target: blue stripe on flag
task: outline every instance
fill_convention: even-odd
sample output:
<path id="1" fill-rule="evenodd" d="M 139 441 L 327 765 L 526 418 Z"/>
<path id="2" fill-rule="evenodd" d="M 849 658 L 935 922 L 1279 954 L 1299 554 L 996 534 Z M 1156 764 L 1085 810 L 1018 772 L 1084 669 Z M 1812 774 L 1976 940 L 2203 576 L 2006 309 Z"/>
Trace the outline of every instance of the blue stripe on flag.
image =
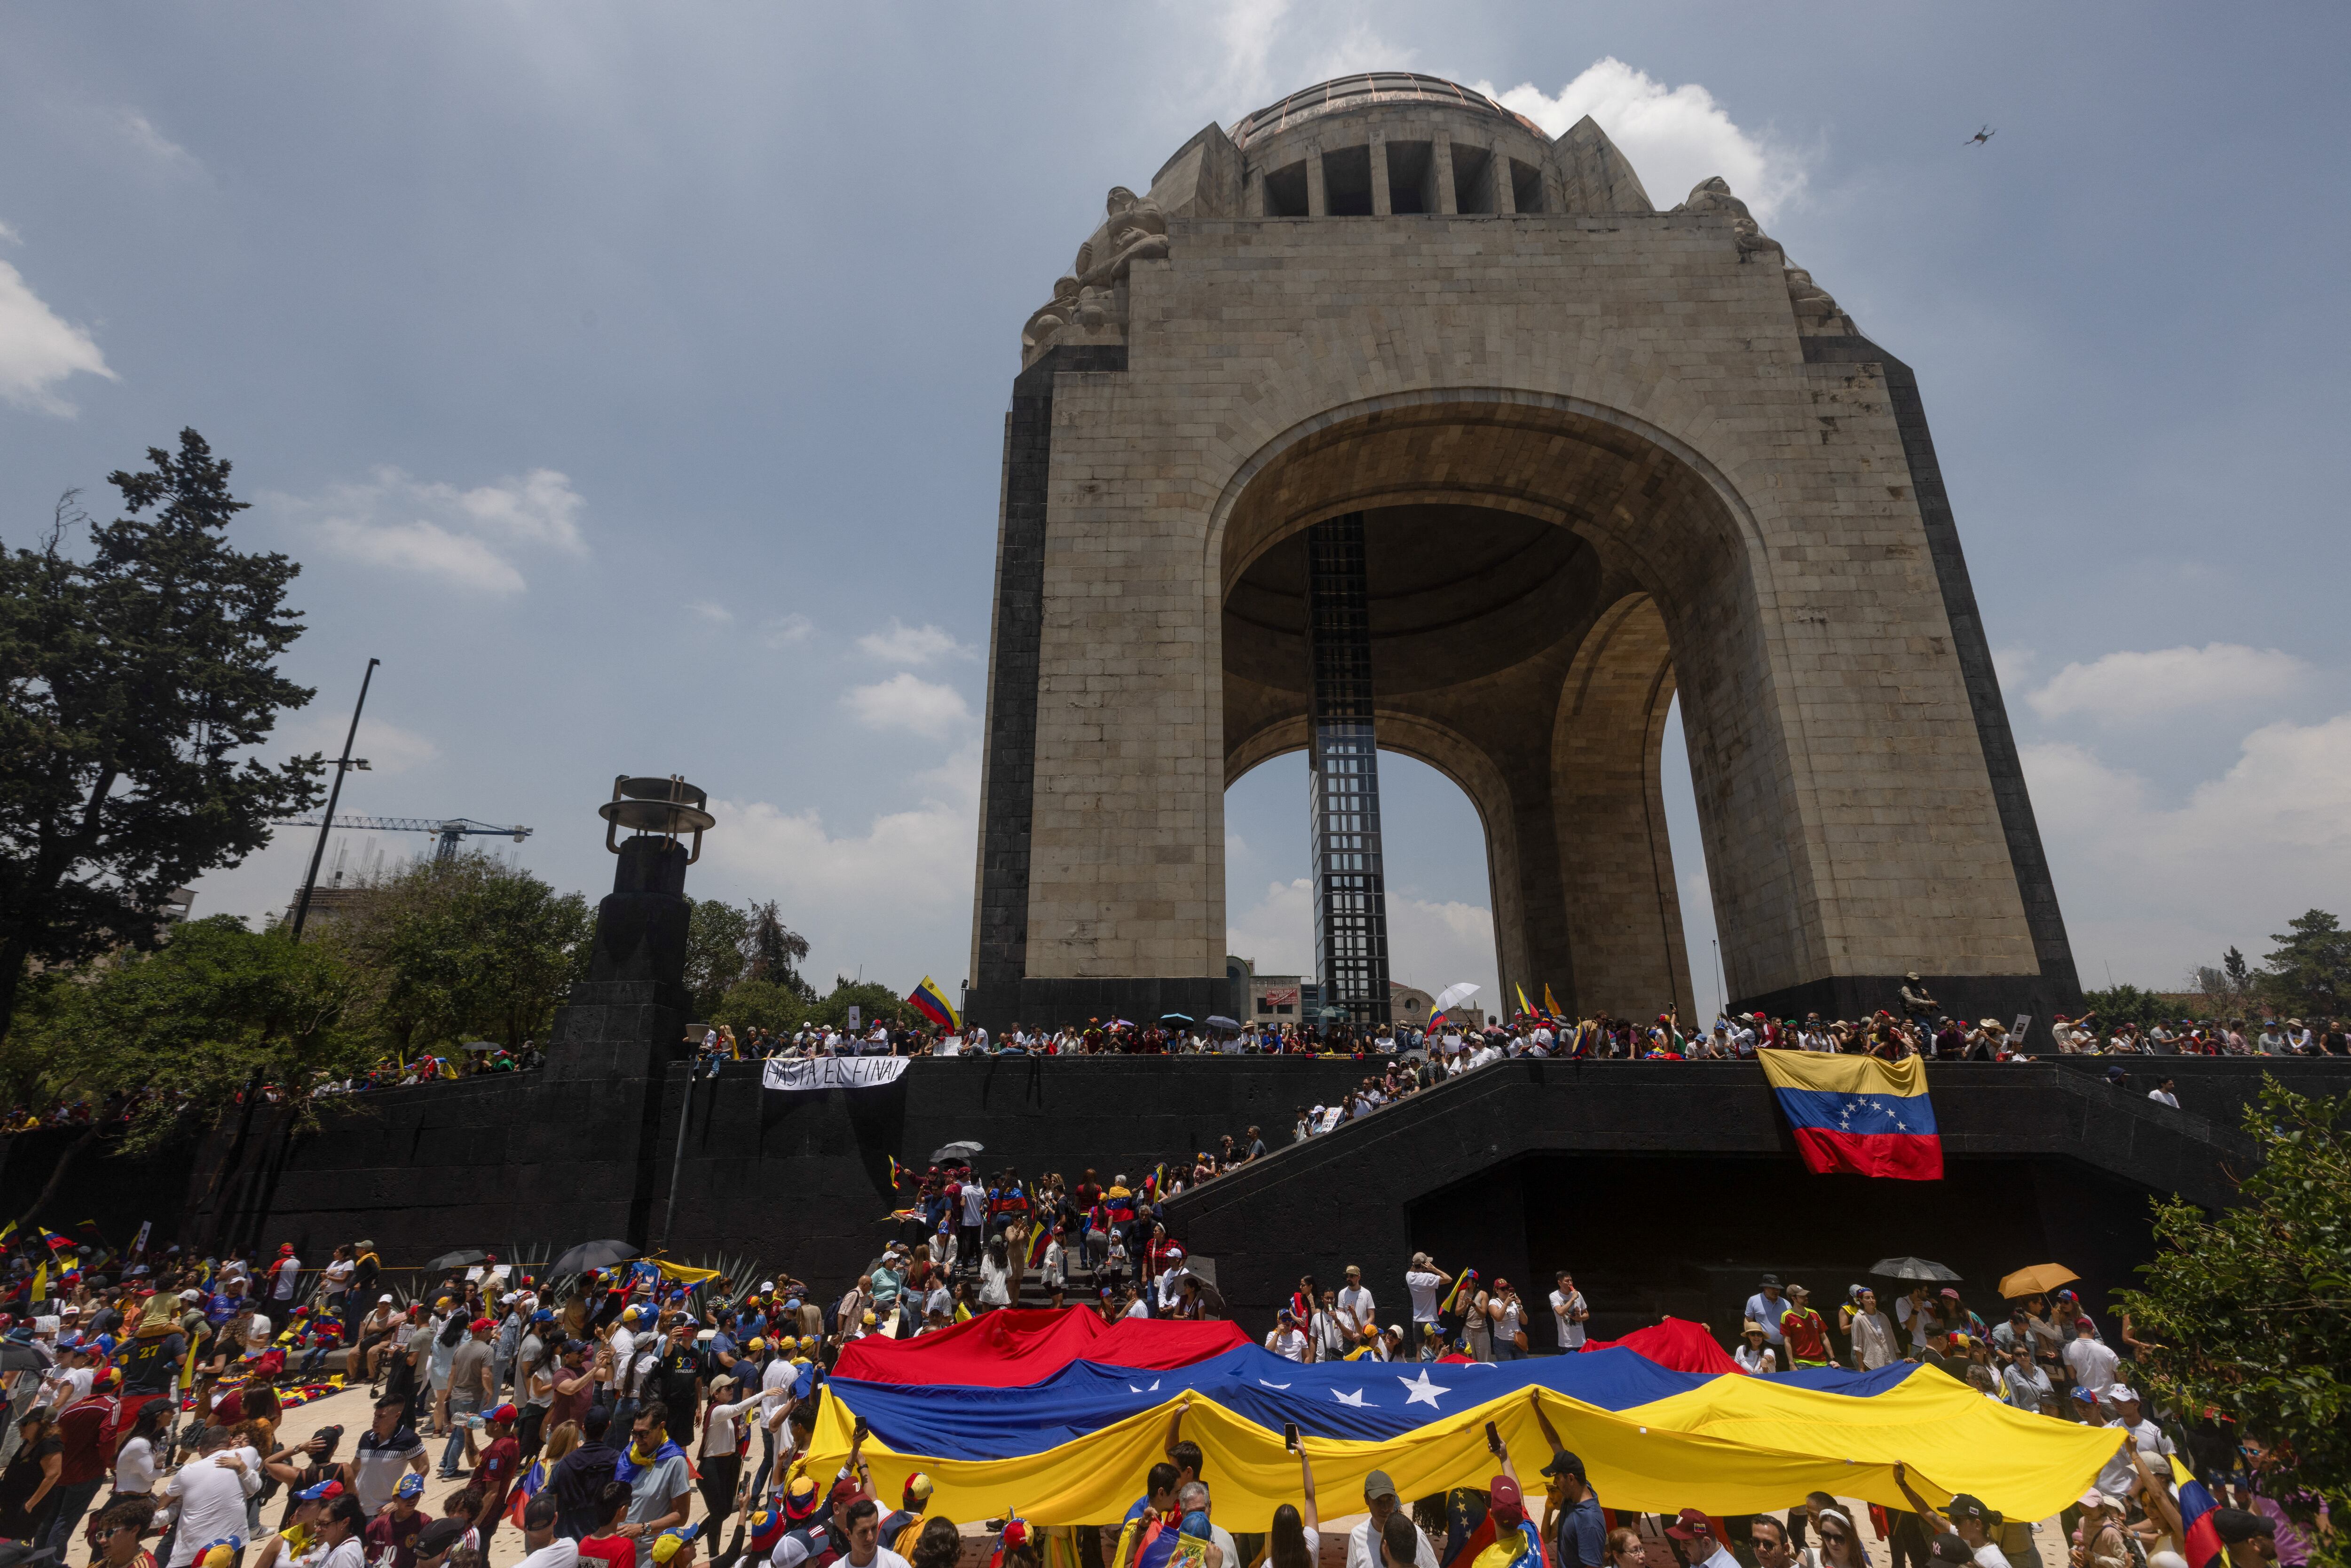
<path id="1" fill-rule="evenodd" d="M 1930 1101 L 1927 1095 L 1905 1096 L 1868 1093 L 1845 1093 L 1778 1087 L 1774 1092 L 1792 1125 L 1859 1134 L 1903 1134 L 1933 1135 L 1938 1130 Z"/>

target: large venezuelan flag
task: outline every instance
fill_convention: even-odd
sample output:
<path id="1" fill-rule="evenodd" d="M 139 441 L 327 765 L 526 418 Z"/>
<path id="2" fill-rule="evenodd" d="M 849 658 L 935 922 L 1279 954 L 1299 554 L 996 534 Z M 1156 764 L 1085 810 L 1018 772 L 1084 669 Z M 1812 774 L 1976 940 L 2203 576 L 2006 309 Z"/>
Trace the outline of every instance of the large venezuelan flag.
<path id="1" fill-rule="evenodd" d="M 1806 1166 L 1814 1173 L 1838 1172 L 1918 1180 L 1939 1180 L 1945 1173 L 1936 1121 L 1927 1091 L 1924 1060 L 1916 1056 L 1896 1063 L 1873 1057 L 1815 1053 L 1776 1049 L 1760 1052 L 1758 1058 L 1787 1118 Z"/>
<path id="2" fill-rule="evenodd" d="M 927 974 L 907 998 L 910 1005 L 932 1021 L 952 1031 L 959 1031 L 960 1024 L 956 1010 Z"/>

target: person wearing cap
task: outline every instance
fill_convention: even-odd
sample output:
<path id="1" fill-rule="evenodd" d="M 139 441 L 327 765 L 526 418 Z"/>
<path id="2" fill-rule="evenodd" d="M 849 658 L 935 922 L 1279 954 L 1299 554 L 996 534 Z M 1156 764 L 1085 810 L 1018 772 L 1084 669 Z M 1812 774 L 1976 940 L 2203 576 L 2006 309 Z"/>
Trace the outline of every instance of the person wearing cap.
<path id="1" fill-rule="evenodd" d="M 490 1440 L 479 1455 L 475 1455 L 472 1429 L 465 1430 L 465 1458 L 473 1468 L 468 1486 L 483 1496 L 484 1502 L 473 1518 L 485 1546 L 489 1542 L 504 1511 L 508 1494 L 520 1469 L 520 1446 L 514 1433 L 519 1412 L 512 1403 L 502 1403 L 481 1416 Z"/>
<path id="2" fill-rule="evenodd" d="M 2232 1568 L 2265 1568 L 2277 1561 L 2276 1525 L 2273 1520 L 2262 1514 L 2234 1508 L 2222 1508 L 2213 1511 L 2214 1524 Z"/>
<path id="3" fill-rule="evenodd" d="M 418 1536 L 414 1545 L 414 1568 L 444 1568 L 454 1552 L 464 1543 L 470 1527 L 464 1518 L 445 1517 L 427 1523 Z"/>
<path id="4" fill-rule="evenodd" d="M 1278 1312 L 1276 1327 L 1269 1333 L 1264 1342 L 1264 1347 L 1274 1354 L 1294 1363 L 1304 1363 L 1309 1359 L 1311 1347 L 1308 1338 L 1298 1327 L 1293 1311 L 1287 1306 Z"/>
<path id="5" fill-rule="evenodd" d="M 2134 1561 L 2123 1536 L 2120 1504 L 2101 1490 L 2094 1487 L 2078 1498 L 2079 1522 L 2075 1528 L 2072 1559 L 2074 1568 L 2130 1568 Z"/>
<path id="6" fill-rule="evenodd" d="M 908 1476 L 902 1491 L 902 1505 L 881 1521 L 879 1538 L 882 1544 L 911 1562 L 915 1543 L 928 1522 L 925 1512 L 934 1490 L 932 1480 L 925 1473 L 918 1471 Z"/>
<path id="7" fill-rule="evenodd" d="M 2100 1391 L 2100 1405 L 2113 1413 L 2112 1426 L 2128 1436 L 2131 1443 L 2118 1451 L 2101 1470 L 2094 1485 L 2110 1497 L 2124 1500 L 2141 1490 L 2140 1470 L 2132 1461 L 2131 1449 L 2145 1457 L 2146 1473 L 2159 1479 L 2170 1475 L 2169 1458 L 2177 1451 L 2172 1441 L 2153 1421 L 2144 1418 L 2138 1393 L 2119 1381 Z"/>
<path id="8" fill-rule="evenodd" d="M 1340 1327 L 1351 1349 L 1369 1343 L 1375 1331 L 1376 1317 L 1374 1295 L 1364 1284 L 1360 1266 L 1350 1264 L 1344 1269 L 1344 1283 L 1337 1293 L 1334 1303 Z"/>
<path id="9" fill-rule="evenodd" d="M 394 1488 L 391 1507 L 372 1515 L 363 1531 L 370 1562 L 379 1568 L 414 1568 L 416 1539 L 431 1521 L 419 1509 L 425 1481 L 422 1474 L 404 1474 Z"/>
<path id="10" fill-rule="evenodd" d="M 1542 1406 L 1539 1389 L 1528 1389 L 1529 1405 L 1552 1455 L 1541 1472 L 1546 1482 L 1547 1501 L 1546 1517 L 1551 1534 L 1552 1568 L 1605 1568 L 1606 1519 L 1588 1481 L 1581 1457 L 1564 1447 Z"/>
<path id="11" fill-rule="evenodd" d="M 2119 1356 L 2096 1336 L 2094 1324 L 2086 1315 L 2078 1315 L 2074 1323 L 2075 1338 L 2064 1346 L 2064 1360 L 2076 1387 L 2095 1392 L 2115 1384 L 2119 1364 Z"/>
<path id="12" fill-rule="evenodd" d="M 1784 1335 L 1780 1322 L 1788 1304 L 1778 1275 L 1765 1272 L 1761 1279 L 1758 1291 L 1746 1303 L 1742 1319 L 1759 1323 L 1771 1345 L 1784 1349 Z"/>
<path id="13" fill-rule="evenodd" d="M 1489 1448 L 1501 1470 L 1487 1482 L 1488 1506 L 1487 1521 L 1492 1530 L 1492 1542 L 1475 1557 L 1471 1568 L 1543 1568 L 1544 1556 L 1538 1531 L 1529 1516 L 1520 1485 L 1505 1443 L 1496 1432 L 1489 1437 Z"/>
<path id="14" fill-rule="evenodd" d="M 704 1525 L 715 1537 L 735 1508 L 743 1465 L 742 1456 L 748 1445 L 747 1416 L 759 1406 L 762 1396 L 754 1389 L 738 1401 L 733 1397 L 740 1389 L 734 1373 L 722 1373 L 710 1380 L 702 1433 L 695 1450 L 699 1486 L 705 1508 Z M 739 1364 L 747 1371 L 751 1363 L 745 1361 Z"/>
<path id="15" fill-rule="evenodd" d="M 490 1340 L 496 1327 L 487 1317 L 476 1317 L 466 1323 L 464 1336 L 450 1354 L 447 1386 L 443 1404 L 444 1418 L 449 1431 L 439 1470 L 441 1479 L 458 1479 L 460 1460 L 466 1455 L 474 1416 L 495 1398 L 491 1385 L 493 1354 Z"/>
<path id="16" fill-rule="evenodd" d="M 1916 1490 L 1908 1478 L 1906 1464 L 1896 1462 L 1893 1477 L 1922 1523 L 1939 1540 L 1955 1539 L 1965 1545 L 1968 1556 L 1956 1563 L 1942 1564 L 1938 1568 L 2011 1568 L 2007 1556 L 1991 1539 L 1992 1514 L 1980 1500 L 1969 1493 L 1955 1493 L 1943 1510 L 1937 1510 Z"/>
<path id="17" fill-rule="evenodd" d="M 577 1543 L 558 1534 L 556 1528 L 559 1510 L 552 1497 L 542 1494 L 532 1497 L 523 1507 L 519 1517 L 527 1553 L 517 1568 L 576 1568 L 581 1556 Z"/>
<path id="18" fill-rule="evenodd" d="M 1665 1532 L 1671 1538 L 1686 1544 L 1682 1555 L 1689 1568 L 1740 1568 L 1738 1561 L 1719 1538 L 1713 1521 L 1701 1511 L 1685 1507 Z"/>

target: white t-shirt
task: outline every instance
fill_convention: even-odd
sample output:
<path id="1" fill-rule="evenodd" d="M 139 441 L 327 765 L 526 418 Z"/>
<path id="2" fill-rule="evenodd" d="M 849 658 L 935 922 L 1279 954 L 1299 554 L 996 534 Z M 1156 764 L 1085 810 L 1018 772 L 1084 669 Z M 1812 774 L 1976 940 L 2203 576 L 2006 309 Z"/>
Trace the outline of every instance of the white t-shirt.
<path id="1" fill-rule="evenodd" d="M 2100 1395 L 2102 1406 L 2104 1390 L 2115 1381 L 2119 1359 L 2116 1353 L 2095 1339 L 2078 1336 L 2064 1347 L 2063 1358 L 2078 1385 L 2086 1387 Z"/>
<path id="2" fill-rule="evenodd" d="M 2147 1098 L 2175 1109 L 2179 1108 L 2179 1101 L 2175 1094 L 2158 1088 L 2148 1092 Z"/>
<path id="3" fill-rule="evenodd" d="M 338 1294 L 346 1290 L 356 1269 L 356 1263 L 350 1260 L 339 1260 L 329 1263 L 323 1271 L 328 1293 Z"/>
<path id="4" fill-rule="evenodd" d="M 281 1301 L 292 1300 L 300 1268 L 299 1259 L 291 1254 L 287 1254 L 273 1267 L 274 1277 L 272 1291 L 274 1298 Z"/>
<path id="5" fill-rule="evenodd" d="M 580 1557 L 576 1542 L 559 1535 L 548 1546 L 536 1550 L 522 1559 L 517 1568 L 573 1568 Z"/>
<path id="6" fill-rule="evenodd" d="M 165 1484 L 165 1496 L 180 1502 L 180 1514 L 169 1568 L 186 1568 L 202 1547 L 233 1534 L 242 1539 L 246 1531 L 246 1499 L 259 1490 L 259 1475 L 250 1468 L 243 1473 L 217 1462 L 217 1456 L 206 1456 L 186 1462 Z"/>
<path id="7" fill-rule="evenodd" d="M 978 1226 L 985 1220 L 987 1209 L 987 1188 L 976 1183 L 965 1183 L 960 1193 L 963 1223 L 967 1226 Z"/>
<path id="8" fill-rule="evenodd" d="M 1446 1282 L 1444 1277 L 1433 1272 L 1411 1270 L 1404 1276 L 1412 1305 L 1413 1319 L 1416 1323 L 1436 1322 L 1437 1315 L 1437 1293 Z"/>
<path id="9" fill-rule="evenodd" d="M 1550 1293 L 1550 1301 L 1558 1333 L 1558 1343 L 1562 1349 L 1577 1349 L 1586 1343 L 1587 1335 L 1584 1322 L 1572 1321 L 1572 1313 L 1588 1312 L 1588 1306 L 1580 1291 L 1571 1288 L 1566 1293 L 1556 1290 Z"/>
<path id="10" fill-rule="evenodd" d="M 157 1470 L 152 1445 L 145 1437 L 132 1437 L 120 1444 L 115 1468 L 114 1490 L 119 1494 L 152 1494 Z"/>
<path id="11" fill-rule="evenodd" d="M 1749 1374 L 1758 1375 L 1768 1375 L 1777 1371 L 1776 1352 L 1769 1343 L 1759 1349 L 1751 1348 L 1743 1342 L 1731 1352 L 1734 1362 Z"/>
<path id="12" fill-rule="evenodd" d="M 761 1416 L 763 1421 L 783 1406 L 789 1396 L 796 1375 L 795 1369 L 788 1359 L 778 1356 L 768 1364 L 762 1375 L 761 1396 Z"/>
<path id="13" fill-rule="evenodd" d="M 1278 1327 L 1269 1334 L 1265 1343 L 1266 1348 L 1285 1359 L 1300 1363 L 1305 1360 L 1307 1346 L 1306 1336 L 1293 1327 Z"/>
<path id="14" fill-rule="evenodd" d="M 1368 1289 L 1359 1285 L 1342 1288 L 1336 1295 L 1336 1306 L 1342 1325 L 1353 1334 L 1372 1323 L 1375 1310 L 1374 1299 Z"/>

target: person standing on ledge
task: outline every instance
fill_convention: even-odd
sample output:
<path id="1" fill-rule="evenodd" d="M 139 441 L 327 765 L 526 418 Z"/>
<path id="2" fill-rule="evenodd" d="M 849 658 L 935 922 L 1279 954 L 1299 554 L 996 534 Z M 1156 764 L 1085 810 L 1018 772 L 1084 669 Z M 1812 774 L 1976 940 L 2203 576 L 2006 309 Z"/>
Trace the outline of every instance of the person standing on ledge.
<path id="1" fill-rule="evenodd" d="M 1906 974 L 1904 985 L 1900 988 L 1901 1004 L 1907 1019 L 1931 1019 L 1942 1010 L 1940 1005 L 1928 994 L 1918 973 L 1914 971 Z"/>

